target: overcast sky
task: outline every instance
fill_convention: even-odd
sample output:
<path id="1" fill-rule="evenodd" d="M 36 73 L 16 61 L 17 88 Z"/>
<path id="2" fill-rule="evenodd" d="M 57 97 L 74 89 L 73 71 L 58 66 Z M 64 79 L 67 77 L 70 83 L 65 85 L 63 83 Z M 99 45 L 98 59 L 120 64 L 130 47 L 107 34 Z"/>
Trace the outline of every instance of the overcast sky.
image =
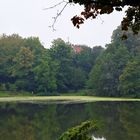
<path id="1" fill-rule="evenodd" d="M 55 25 L 56 30 L 55 32 L 50 28 L 48 27 L 53 24 L 53 19 L 52 17 L 56 16 L 57 12 L 65 5 L 63 4 L 55 8 L 47 10 L 42 10 L 45 8 L 50 7 L 62 1 L 63 0 L 0 0 L 0 34 L 4 33 L 8 35 L 15 33 L 16 33 L 23 37 L 35 36 L 40 38 L 40 40 L 45 47 L 49 48 L 53 39 L 60 38 L 61 38 L 65 41 L 69 41 L 74 44 L 83 44 L 87 45 L 91 47 L 98 45 L 105 46 L 105 44 L 109 43 L 111 39 L 111 37 L 113 30 L 117 28 L 118 24 L 119 26 L 124 15 L 124 13 L 120 12 L 114 12 L 113 14 L 109 15 L 104 15 L 97 18 L 99 19 L 93 20 L 89 20 L 85 22 L 85 24 L 80 27 L 80 29 L 75 28 L 71 22 L 71 18 L 75 15 L 79 15 L 81 10 L 83 9 L 83 7 L 76 5 L 74 6 L 69 4 L 58 19 Z"/>

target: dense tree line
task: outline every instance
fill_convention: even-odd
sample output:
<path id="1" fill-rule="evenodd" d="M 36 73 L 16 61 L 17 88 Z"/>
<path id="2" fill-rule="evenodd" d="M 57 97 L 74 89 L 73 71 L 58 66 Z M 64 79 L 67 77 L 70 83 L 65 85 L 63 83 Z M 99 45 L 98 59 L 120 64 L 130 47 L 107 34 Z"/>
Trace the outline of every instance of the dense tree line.
<path id="1" fill-rule="evenodd" d="M 88 76 L 91 69 L 94 64 L 96 59 L 100 53 L 104 50 L 102 47 L 96 47 L 92 49 L 86 46 L 77 46 L 80 48 L 80 52 L 76 52 L 70 43 L 65 42 L 61 39 L 57 39 L 53 41 L 50 50 L 43 47 L 38 38 L 34 37 L 26 38 L 19 37 L 21 36 L 14 34 L 9 36 L 3 34 L 0 38 L 0 90 L 17 91 L 28 91 L 34 93 L 49 94 L 61 92 L 76 91 L 85 88 L 86 82 L 88 80 Z"/>
<path id="2" fill-rule="evenodd" d="M 96 95 L 105 96 L 126 96 L 139 97 L 140 95 L 140 73 L 139 75 L 140 67 L 140 40 L 140 34 L 134 36 L 132 31 L 130 29 L 127 34 L 128 38 L 127 40 L 121 40 L 121 36 L 123 33 L 120 27 L 118 27 L 118 29 L 113 32 L 112 39 L 112 43 L 106 46 L 107 48 L 104 52 L 98 59 L 92 69 L 89 78 L 88 84 L 87 84 L 89 89 L 90 87 Z"/>
<path id="3" fill-rule="evenodd" d="M 27 38 L 23 38 L 18 35 L 13 35 L 9 36 L 3 35 L 0 38 L 0 90 L 17 91 L 28 91 L 34 93 L 39 93 L 47 95 L 53 95 L 53 93 L 71 92 L 86 89 L 88 94 L 102 96 L 126 96 L 139 97 L 140 95 L 140 34 L 134 36 L 131 28 L 127 33 L 128 39 L 122 41 L 121 37 L 123 33 L 120 26 L 113 33 L 112 38 L 112 42 L 106 45 L 106 49 L 104 49 L 100 46 L 96 46 L 92 48 L 84 45 L 73 45 L 69 42 L 65 42 L 59 38 L 53 41 L 50 50 L 43 47 L 38 38 L 33 37 Z"/>

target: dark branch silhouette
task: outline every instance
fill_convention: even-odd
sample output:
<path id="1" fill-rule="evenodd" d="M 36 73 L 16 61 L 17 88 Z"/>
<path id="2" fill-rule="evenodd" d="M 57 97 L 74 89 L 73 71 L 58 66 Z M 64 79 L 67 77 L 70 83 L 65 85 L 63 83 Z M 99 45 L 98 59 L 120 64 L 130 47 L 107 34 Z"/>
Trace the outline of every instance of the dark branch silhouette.
<path id="1" fill-rule="evenodd" d="M 70 2 L 64 0 L 50 7 L 42 9 L 45 10 L 47 10 L 52 9 L 64 3 L 65 3 L 65 4 L 60 11 L 58 11 L 55 17 L 51 17 L 53 18 L 53 22 L 52 25 L 48 26 L 54 30 L 52 31 L 56 31 L 55 27 L 55 23 L 56 23 L 59 16 L 61 16 L 62 13 L 65 9 L 69 3 Z"/>

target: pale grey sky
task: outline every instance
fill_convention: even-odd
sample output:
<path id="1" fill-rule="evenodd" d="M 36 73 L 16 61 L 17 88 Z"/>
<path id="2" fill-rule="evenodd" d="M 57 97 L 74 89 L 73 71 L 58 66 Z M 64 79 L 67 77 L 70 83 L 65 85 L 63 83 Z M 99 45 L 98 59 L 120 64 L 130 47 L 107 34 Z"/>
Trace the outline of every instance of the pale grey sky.
<path id="1" fill-rule="evenodd" d="M 80 29 L 75 28 L 71 22 L 71 18 L 76 15 L 79 15 L 81 10 L 84 8 L 76 4 L 75 6 L 71 5 L 67 6 L 63 13 L 62 14 L 58 19 L 55 25 L 56 30 L 55 32 L 51 29 L 48 26 L 52 24 L 53 20 L 52 17 L 56 16 L 57 11 L 62 9 L 63 5 L 57 7 L 53 9 L 47 10 L 43 10 L 43 9 L 54 5 L 63 0 L 0 0 L 0 34 L 4 33 L 8 35 L 15 33 L 16 33 L 23 37 L 36 36 L 40 38 L 40 40 L 45 47 L 49 48 L 53 39 L 60 38 L 61 38 L 65 41 L 69 41 L 74 44 L 83 44 L 87 45 L 91 47 L 98 45 L 104 46 L 106 44 L 110 42 L 112 33 L 115 28 L 119 25 L 120 25 L 122 18 L 125 14 L 122 12 L 114 12 L 113 14 L 109 15 L 104 15 L 95 20 L 89 20 L 85 22 L 85 24 L 80 27 Z M 104 21 L 102 24 L 102 20 Z"/>

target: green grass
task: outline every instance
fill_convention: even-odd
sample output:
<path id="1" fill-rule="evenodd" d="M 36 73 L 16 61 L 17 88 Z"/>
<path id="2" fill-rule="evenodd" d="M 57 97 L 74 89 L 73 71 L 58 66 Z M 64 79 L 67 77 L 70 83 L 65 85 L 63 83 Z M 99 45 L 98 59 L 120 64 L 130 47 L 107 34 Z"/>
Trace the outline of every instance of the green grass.
<path id="1" fill-rule="evenodd" d="M 13 97 L 0 97 L 0 102 L 26 102 L 35 101 L 33 102 L 41 101 L 45 102 L 50 101 L 62 101 L 77 102 L 86 102 L 101 101 L 140 101 L 140 99 L 126 98 L 115 98 L 105 97 L 101 97 L 85 96 L 17 96 Z"/>
<path id="2" fill-rule="evenodd" d="M 42 102 L 57 101 L 61 102 L 61 101 L 65 102 L 63 101 L 70 102 L 85 102 L 102 101 L 140 101 L 140 98 L 124 98 L 108 97 L 104 97 L 88 96 L 75 96 L 72 94 L 68 94 L 72 96 L 68 96 L 65 94 L 60 95 L 62 96 L 34 96 L 30 94 L 32 93 L 25 93 L 27 92 L 19 93 L 4 92 L 0 92 L 0 102 Z"/>

